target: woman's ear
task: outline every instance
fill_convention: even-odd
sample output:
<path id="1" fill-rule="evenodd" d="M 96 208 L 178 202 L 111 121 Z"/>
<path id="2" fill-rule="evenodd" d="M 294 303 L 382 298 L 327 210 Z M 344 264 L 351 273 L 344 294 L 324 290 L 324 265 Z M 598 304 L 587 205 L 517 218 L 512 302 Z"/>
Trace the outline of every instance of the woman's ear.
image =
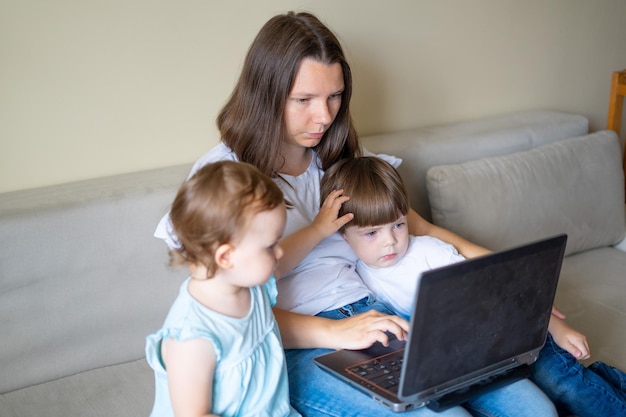
<path id="1" fill-rule="evenodd" d="M 234 248 L 230 243 L 226 243 L 219 246 L 215 252 L 214 259 L 219 268 L 226 269 L 230 269 L 233 265 L 231 260 L 231 256 Z"/>

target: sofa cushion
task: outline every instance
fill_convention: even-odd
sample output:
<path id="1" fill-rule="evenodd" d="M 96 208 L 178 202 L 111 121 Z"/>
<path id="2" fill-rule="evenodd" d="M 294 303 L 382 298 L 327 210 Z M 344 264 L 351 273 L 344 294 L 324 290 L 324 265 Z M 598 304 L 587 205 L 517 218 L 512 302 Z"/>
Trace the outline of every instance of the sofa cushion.
<path id="1" fill-rule="evenodd" d="M 589 135 L 557 142 L 526 151 L 503 156 L 485 158 L 460 164 L 431 167 L 427 174 L 427 188 L 432 210 L 433 222 L 489 249 L 499 250 L 563 232 L 569 236 L 566 254 L 618 243 L 625 235 L 624 181 L 621 163 L 621 148 L 615 132 L 603 131 Z"/>
<path id="2" fill-rule="evenodd" d="M 39 416 L 54 417 L 78 416 L 83 417 L 109 417 L 113 416 L 136 417 L 144 417 L 150 413 L 154 397 L 154 375 L 144 358 L 132 362 L 105 367 L 18 390 L 0 395 L 0 416 L 7 417 Z"/>
<path id="3" fill-rule="evenodd" d="M 581 136 L 588 133 L 588 120 L 580 115 L 544 110 L 535 110 L 488 117 L 480 119 L 434 126 L 416 128 L 405 131 L 362 137 L 361 142 L 366 149 L 375 153 L 386 153 L 402 158 L 403 162 L 398 169 L 408 189 L 412 207 L 427 220 L 431 220 L 431 212 L 426 187 L 426 171 L 433 166 L 447 164 L 456 164 L 484 157 L 497 156 L 530 149 L 569 138 Z"/>

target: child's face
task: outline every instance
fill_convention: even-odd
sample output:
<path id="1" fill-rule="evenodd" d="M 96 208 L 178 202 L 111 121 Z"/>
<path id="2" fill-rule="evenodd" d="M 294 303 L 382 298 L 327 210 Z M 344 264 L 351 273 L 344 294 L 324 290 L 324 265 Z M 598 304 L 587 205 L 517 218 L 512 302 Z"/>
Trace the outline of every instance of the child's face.
<path id="1" fill-rule="evenodd" d="M 278 261 L 283 256 L 283 250 L 278 243 L 284 232 L 286 217 L 285 206 L 281 204 L 274 209 L 257 213 L 251 220 L 241 239 L 233 244 L 234 248 L 230 256 L 230 260 L 233 266 L 233 275 L 236 281 L 235 285 L 249 287 L 265 283 L 276 269 Z"/>
<path id="2" fill-rule="evenodd" d="M 350 245 L 357 256 L 367 265 L 373 268 L 379 268 L 393 266 L 406 254 L 409 243 L 409 236 L 407 216 L 403 216 L 394 222 L 377 226 L 369 226 L 365 227 L 351 226 L 347 227 L 344 231 L 344 237 Z"/>

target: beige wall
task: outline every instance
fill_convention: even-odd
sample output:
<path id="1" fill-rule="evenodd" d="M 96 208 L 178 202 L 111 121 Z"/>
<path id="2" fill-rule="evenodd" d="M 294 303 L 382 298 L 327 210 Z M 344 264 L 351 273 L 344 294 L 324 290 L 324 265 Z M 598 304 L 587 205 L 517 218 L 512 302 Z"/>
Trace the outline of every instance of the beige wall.
<path id="1" fill-rule="evenodd" d="M 0 0 L 0 192 L 9 191 L 191 162 L 218 142 L 214 119 L 236 80 L 246 49 L 262 24 L 272 15 L 291 9 L 313 11 L 340 36 L 353 69 L 355 84 L 353 115 L 361 135 L 534 108 L 556 109 L 588 115 L 592 130 L 604 128 L 611 71 L 626 68 L 626 0 L 407 0 L 403 1 L 353 0 L 180 1 L 148 0 Z"/>

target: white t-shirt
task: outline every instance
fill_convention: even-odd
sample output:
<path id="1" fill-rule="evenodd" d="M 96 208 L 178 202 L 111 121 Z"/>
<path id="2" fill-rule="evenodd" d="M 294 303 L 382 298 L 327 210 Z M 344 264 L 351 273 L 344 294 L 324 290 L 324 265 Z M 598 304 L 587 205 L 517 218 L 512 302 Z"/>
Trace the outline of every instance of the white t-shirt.
<path id="1" fill-rule="evenodd" d="M 357 264 L 357 272 L 363 281 L 380 300 L 390 305 L 398 314 L 407 318 L 411 316 L 416 286 L 422 272 L 428 270 L 458 262 L 466 259 L 458 253 L 455 247 L 434 237 L 426 236 L 411 236 L 407 252 L 403 258 L 393 266 L 381 268 L 371 268 L 359 260 Z"/>
<path id="2" fill-rule="evenodd" d="M 313 315 L 323 311 L 335 309 L 372 294 L 356 273 L 356 266 L 357 257 L 342 236 L 336 233 L 318 244 L 300 263 L 297 267 L 278 281 L 278 297 L 276 306 L 282 309 L 304 314 Z M 323 175 L 316 152 L 315 152 L 307 171 L 298 176 L 284 175 L 273 180 L 282 190 L 286 199 L 292 203 L 293 207 L 287 210 L 287 222 L 284 236 L 287 236 L 311 224 L 320 209 L 320 181 Z M 197 161 L 194 165 L 189 176 L 193 175 L 199 168 L 209 163 L 221 160 L 237 160 L 236 154 L 221 142 Z M 171 248 L 179 246 L 167 213 L 161 220 L 154 234 L 158 238 L 164 239 Z M 400 159 L 382 154 L 378 156 L 395 166 L 401 163 Z"/>

